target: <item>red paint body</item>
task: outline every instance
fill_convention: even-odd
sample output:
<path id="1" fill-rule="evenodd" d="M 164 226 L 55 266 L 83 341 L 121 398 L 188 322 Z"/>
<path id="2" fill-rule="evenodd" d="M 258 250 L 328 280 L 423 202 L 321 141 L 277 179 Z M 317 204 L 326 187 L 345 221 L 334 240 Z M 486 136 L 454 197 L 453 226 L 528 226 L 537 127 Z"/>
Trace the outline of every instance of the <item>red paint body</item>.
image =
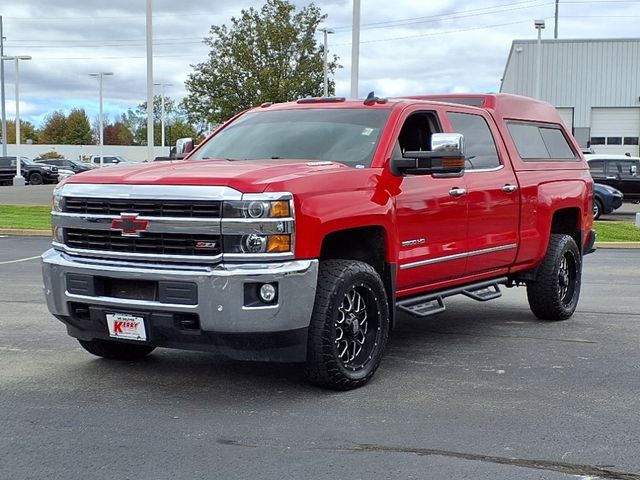
<path id="1" fill-rule="evenodd" d="M 92 171 L 70 178 L 69 183 L 196 185 L 229 186 L 244 193 L 291 192 L 295 198 L 296 220 L 295 254 L 297 258 L 319 258 L 323 241 L 330 233 L 360 227 L 379 226 L 385 231 L 385 260 L 397 266 L 397 296 L 401 297 L 529 269 L 541 263 L 546 250 L 554 213 L 561 209 L 578 209 L 580 229 L 584 240 L 592 225 L 592 182 L 588 167 L 574 139 L 564 126 L 559 115 L 551 105 L 522 97 L 507 95 L 452 95 L 395 99 L 366 107 L 360 100 L 337 103 L 282 104 L 266 107 L 270 109 L 349 108 L 391 110 L 370 167 L 359 169 L 340 164 L 318 165 L 303 161 L 275 160 L 230 162 L 221 160 L 165 162 L 140 166 L 116 167 Z M 389 167 L 393 147 L 405 119 L 414 111 L 427 111 L 437 115 L 443 132 L 454 132 L 447 118 L 446 112 L 471 113 L 485 117 L 493 135 L 503 168 L 488 175 L 469 171 L 459 178 L 435 178 L 431 176 L 393 176 Z M 560 125 L 577 158 L 571 161 L 522 161 L 507 129 L 506 120 L 519 120 Z M 463 258 L 401 270 L 402 265 L 458 254 Z M 464 253 L 493 248 L 513 244 L 515 248 L 466 257 Z M 446 103 L 447 98 L 454 100 L 480 100 L 483 107 Z M 453 188 L 466 188 L 467 195 L 454 199 L 448 192 Z M 424 244 L 403 247 L 401 242 L 423 237 Z M 507 185 L 517 185 L 517 190 L 508 194 L 501 188 Z M 212 133 L 212 137 L 232 123 L 233 119 Z"/>

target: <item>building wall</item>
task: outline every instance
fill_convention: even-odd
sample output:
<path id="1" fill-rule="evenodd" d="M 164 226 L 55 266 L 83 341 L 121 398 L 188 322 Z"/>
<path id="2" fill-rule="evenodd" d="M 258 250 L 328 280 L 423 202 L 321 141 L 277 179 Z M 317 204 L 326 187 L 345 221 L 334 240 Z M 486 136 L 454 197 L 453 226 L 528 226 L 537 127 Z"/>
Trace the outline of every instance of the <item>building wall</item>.
<path id="1" fill-rule="evenodd" d="M 640 107 L 640 39 L 597 39 L 595 40 L 543 40 L 541 51 L 541 99 L 561 108 L 574 107 L 574 129 L 590 128 L 592 107 Z M 517 40 L 513 42 L 503 77 L 501 92 L 517 94 L 534 97 L 536 80 L 536 58 L 537 40 Z"/>
<path id="2" fill-rule="evenodd" d="M 33 159 L 46 152 L 55 151 L 69 159 L 82 159 L 83 156 L 87 158 L 93 155 L 99 155 L 99 147 L 96 145 L 83 146 L 79 145 L 65 145 L 21 144 L 18 149 L 20 155 Z M 147 159 L 147 146 L 116 146 L 111 145 L 104 146 L 103 155 L 120 155 L 130 160 L 140 162 Z M 170 147 L 154 147 L 155 156 L 168 156 Z M 16 144 L 7 144 L 7 154 L 14 157 L 16 153 Z"/>

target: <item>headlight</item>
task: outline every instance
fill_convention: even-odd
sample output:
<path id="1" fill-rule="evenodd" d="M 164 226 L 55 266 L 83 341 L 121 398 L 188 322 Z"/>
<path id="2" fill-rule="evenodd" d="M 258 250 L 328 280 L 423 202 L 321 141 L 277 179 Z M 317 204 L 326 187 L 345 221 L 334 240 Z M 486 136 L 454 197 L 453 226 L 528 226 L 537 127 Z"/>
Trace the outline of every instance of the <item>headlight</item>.
<path id="1" fill-rule="evenodd" d="M 64 203 L 64 198 L 61 193 L 61 188 L 57 188 L 53 190 L 52 207 L 53 212 L 61 212 L 63 211 Z"/>
<path id="2" fill-rule="evenodd" d="M 274 201 L 258 200 L 245 200 L 243 201 L 225 201 L 223 209 L 223 218 L 247 218 L 251 219 L 272 218 L 286 218 L 291 216 L 290 200 L 278 200 Z"/>
<path id="3" fill-rule="evenodd" d="M 253 254 L 276 253 L 287 253 L 291 251 L 291 235 L 270 235 L 249 234 L 245 235 L 224 235 L 224 252 L 228 254 Z"/>
<path id="4" fill-rule="evenodd" d="M 267 259 L 274 254 L 282 254 L 278 258 L 285 256 L 293 256 L 295 239 L 294 234 L 295 229 L 293 199 L 291 193 L 267 193 L 263 194 L 245 194 L 241 200 L 224 201 L 222 209 L 222 224 L 223 252 L 227 259 L 242 260 L 247 255 L 260 255 Z"/>

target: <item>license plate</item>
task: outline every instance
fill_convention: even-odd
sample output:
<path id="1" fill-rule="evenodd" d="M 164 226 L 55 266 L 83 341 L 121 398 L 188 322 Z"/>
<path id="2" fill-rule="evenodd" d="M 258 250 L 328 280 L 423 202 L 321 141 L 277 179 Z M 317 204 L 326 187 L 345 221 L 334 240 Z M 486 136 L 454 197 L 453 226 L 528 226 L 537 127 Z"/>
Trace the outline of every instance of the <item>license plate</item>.
<path id="1" fill-rule="evenodd" d="M 146 331 L 144 323 L 144 317 L 130 314 L 118 313 L 107 313 L 106 318 L 110 337 L 131 340 L 146 341 L 147 339 Z"/>

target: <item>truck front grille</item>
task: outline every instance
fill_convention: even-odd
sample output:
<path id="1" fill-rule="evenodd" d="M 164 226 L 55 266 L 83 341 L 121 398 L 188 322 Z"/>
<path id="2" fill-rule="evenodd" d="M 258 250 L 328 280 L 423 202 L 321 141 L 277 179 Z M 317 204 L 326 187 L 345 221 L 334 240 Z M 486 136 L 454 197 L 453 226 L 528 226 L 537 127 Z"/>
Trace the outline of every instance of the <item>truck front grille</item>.
<path id="1" fill-rule="evenodd" d="M 64 201 L 63 211 L 69 213 L 103 215 L 119 215 L 124 212 L 134 212 L 146 217 L 202 218 L 220 218 L 221 212 L 221 201 L 197 200 L 188 201 L 172 200 L 164 200 L 160 201 L 152 200 L 68 197 Z"/>
<path id="2" fill-rule="evenodd" d="M 108 230 L 91 230 L 68 228 L 64 232 L 65 243 L 69 248 L 110 252 L 124 252 L 140 254 L 159 255 L 215 256 L 221 254 L 221 240 L 220 235 L 178 233 L 158 233 L 142 232 L 140 237 L 121 236 L 121 232 Z"/>

